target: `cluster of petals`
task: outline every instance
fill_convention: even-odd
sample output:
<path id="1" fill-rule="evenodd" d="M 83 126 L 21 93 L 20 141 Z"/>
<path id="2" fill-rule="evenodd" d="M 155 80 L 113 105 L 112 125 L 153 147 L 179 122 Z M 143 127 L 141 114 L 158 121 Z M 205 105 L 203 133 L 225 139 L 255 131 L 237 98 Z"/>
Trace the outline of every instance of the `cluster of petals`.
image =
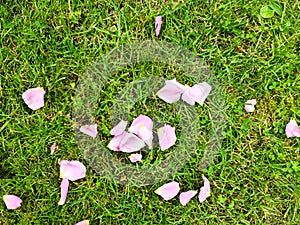
<path id="1" fill-rule="evenodd" d="M 165 200 L 169 200 L 173 198 L 178 194 L 180 190 L 179 183 L 174 181 L 173 182 L 167 183 L 163 185 L 156 190 L 155 189 L 155 193 L 159 195 Z M 210 184 L 208 179 L 203 175 L 202 176 L 202 177 L 204 181 L 204 186 L 200 188 L 200 192 L 199 193 L 198 198 L 200 202 L 201 203 L 206 200 L 206 198 L 210 196 Z M 193 190 L 188 190 L 190 191 L 183 192 L 179 195 L 179 199 L 181 204 L 184 206 L 197 194 L 197 191 Z"/>
<path id="2" fill-rule="evenodd" d="M 190 105 L 195 105 L 196 101 L 199 104 L 203 104 L 206 99 L 208 96 L 212 88 L 208 83 L 204 82 L 195 85 L 191 87 L 187 86 L 185 86 L 176 81 L 176 78 L 172 80 L 166 80 L 165 82 L 165 86 L 157 92 L 158 97 L 168 103 L 173 103 L 177 101 L 181 98 L 182 100 Z"/>
<path id="3" fill-rule="evenodd" d="M 71 181 L 75 181 L 79 179 L 84 178 L 86 174 L 86 169 L 84 165 L 81 162 L 77 161 L 59 160 L 60 170 L 60 177 L 62 178 L 61 187 L 61 197 L 59 203 L 59 205 L 63 205 L 65 203 L 68 191 L 69 184 L 69 180 Z"/>
<path id="4" fill-rule="evenodd" d="M 152 148 L 153 132 L 153 123 L 152 119 L 147 116 L 143 115 L 139 115 L 138 117 L 134 119 L 131 125 L 128 130 L 129 132 L 126 131 L 127 122 L 122 120 L 110 131 L 110 134 L 114 136 L 108 144 L 108 148 L 114 151 L 118 151 L 130 153 L 138 151 L 147 145 L 150 150 Z M 157 132 L 161 149 L 164 150 L 169 148 L 176 143 L 176 139 L 175 128 L 168 125 L 166 125 L 160 128 L 159 128 Z M 133 155 L 129 160 L 136 162 L 141 160 L 141 155 Z"/>

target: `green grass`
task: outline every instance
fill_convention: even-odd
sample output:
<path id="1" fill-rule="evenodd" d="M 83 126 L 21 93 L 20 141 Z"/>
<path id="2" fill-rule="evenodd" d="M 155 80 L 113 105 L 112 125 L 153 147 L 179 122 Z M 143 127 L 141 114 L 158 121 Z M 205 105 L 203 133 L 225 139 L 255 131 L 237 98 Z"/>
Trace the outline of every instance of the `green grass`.
<path id="1" fill-rule="evenodd" d="M 296 119 L 300 124 L 300 61 L 299 57 L 300 45 L 300 3 L 296 0 L 281 2 L 284 13 L 265 20 L 259 16 L 260 8 L 266 4 L 260 1 L 191 1 L 187 2 L 151 1 L 142 2 L 120 1 L 103 1 L 96 3 L 85 1 L 39 1 L 13 1 L 0 3 L 0 135 L 0 196 L 14 193 L 23 199 L 22 207 L 13 211 L 6 210 L 4 202 L 0 202 L 0 224 L 72 224 L 88 218 L 94 224 L 300 224 L 300 163 L 299 138 L 287 139 L 284 130 L 290 119 Z M 97 174 L 84 159 L 76 144 L 71 117 L 72 103 L 75 94 L 76 84 L 95 60 L 118 46 L 138 40 L 161 40 L 175 43 L 188 49 L 205 60 L 220 84 L 224 87 L 228 124 L 221 150 L 215 160 L 207 169 L 200 171 L 198 167 L 203 152 L 201 147 L 208 138 L 206 134 L 209 124 L 206 116 L 201 124 L 202 133 L 195 154 L 184 167 L 168 180 L 149 186 L 127 186 L 116 183 Z M 112 126 L 108 115 L 116 97 L 126 83 L 137 78 L 155 75 L 171 78 L 176 77 L 182 82 L 192 82 L 179 71 L 166 65 L 144 63 L 120 71 L 102 91 L 96 118 L 99 125 L 99 136 L 104 143 L 110 139 L 108 132 Z M 180 205 L 178 197 L 165 202 L 153 191 L 167 181 L 180 181 L 182 191 L 199 188 L 202 184 L 201 173 L 211 179 L 212 195 L 201 205 L 195 197 L 186 207 Z M 59 159 L 81 160 L 87 167 L 87 177 L 71 183 L 66 205 L 58 206 L 60 194 Z M 45 107 L 34 112 L 25 105 L 21 96 L 27 88 L 42 86 L 46 90 Z M 137 104 L 130 118 L 142 113 L 154 113 L 149 105 L 150 100 Z M 250 114 L 243 111 L 244 101 L 255 97 L 258 102 L 255 112 Z M 163 24 L 159 38 L 155 37 L 154 21 L 157 15 L 163 15 Z M 162 117 L 171 123 L 177 123 L 171 114 L 161 109 Z M 164 154 L 157 152 L 147 156 L 149 160 L 163 158 Z M 55 141 L 60 149 L 52 156 L 49 148 Z"/>

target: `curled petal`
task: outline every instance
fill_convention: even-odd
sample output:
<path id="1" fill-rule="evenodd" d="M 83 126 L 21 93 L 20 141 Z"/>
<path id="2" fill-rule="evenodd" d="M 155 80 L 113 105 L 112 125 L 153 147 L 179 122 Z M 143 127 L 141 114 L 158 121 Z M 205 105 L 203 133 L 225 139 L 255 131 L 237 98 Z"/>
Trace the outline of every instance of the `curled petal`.
<path id="1" fill-rule="evenodd" d="M 58 204 L 61 205 L 63 205 L 65 203 L 68 191 L 69 184 L 69 180 L 67 178 L 63 178 L 61 184 L 61 196 L 60 200 Z"/>
<path id="2" fill-rule="evenodd" d="M 60 162 L 59 160 L 60 168 L 60 177 L 62 178 L 66 178 L 69 180 L 74 181 L 85 177 L 86 173 L 86 169 L 84 165 L 81 162 L 77 161 L 73 161 L 61 160 Z"/>
<path id="3" fill-rule="evenodd" d="M 169 148 L 175 144 L 176 140 L 175 128 L 170 126 L 171 125 L 164 125 L 164 127 L 159 128 L 157 131 L 158 136 L 159 140 L 159 144 L 161 148 L 162 152 L 163 151 Z"/>
<path id="4" fill-rule="evenodd" d="M 157 16 L 155 22 L 156 32 L 156 36 L 158 36 L 159 35 L 162 23 L 162 17 L 161 16 Z"/>
<path id="5" fill-rule="evenodd" d="M 80 132 L 81 132 L 90 136 L 94 138 L 96 138 L 98 132 L 97 131 L 97 124 L 93 124 L 91 125 L 85 125 L 80 127 Z"/>
<path id="6" fill-rule="evenodd" d="M 75 224 L 76 225 L 89 225 L 89 220 L 84 220 L 82 221 Z"/>
<path id="7" fill-rule="evenodd" d="M 117 136 L 121 134 L 125 131 L 127 124 L 127 122 L 122 120 L 110 131 L 111 136 L 112 135 Z"/>
<path id="8" fill-rule="evenodd" d="M 152 131 L 153 127 L 153 121 L 148 116 L 140 115 L 132 122 L 132 123 L 129 129 L 130 132 L 135 134 L 141 139 L 151 148 L 152 146 L 153 135 Z"/>
<path id="9" fill-rule="evenodd" d="M 210 183 L 208 179 L 203 175 L 202 176 L 202 177 L 204 181 L 204 186 L 200 188 L 199 196 L 198 196 L 200 203 L 201 203 L 206 200 L 206 198 L 210 196 Z"/>
<path id="10" fill-rule="evenodd" d="M 157 189 L 155 192 L 157 194 L 164 198 L 164 200 L 169 200 L 173 198 L 178 194 L 180 189 L 179 184 L 179 183 L 174 181 L 166 184 L 165 184 Z"/>
<path id="11" fill-rule="evenodd" d="M 184 192 L 181 193 L 179 197 L 180 198 L 180 202 L 184 207 L 197 193 L 197 191 L 191 190 L 190 191 Z"/>
<path id="12" fill-rule="evenodd" d="M 184 92 L 182 95 L 182 100 L 186 102 L 191 105 L 194 105 L 195 103 L 196 102 L 202 105 L 209 94 L 212 88 L 208 83 L 204 82 L 201 83 L 196 85 L 195 85 L 192 87 L 186 87 Z"/>
<path id="13" fill-rule="evenodd" d="M 45 92 L 42 88 L 38 87 L 37 88 L 33 88 L 29 89 L 22 94 L 22 97 L 24 101 L 28 106 L 30 109 L 35 110 L 36 110 L 43 107 L 44 105 L 44 98 Z"/>
<path id="14" fill-rule="evenodd" d="M 8 210 L 9 209 L 16 209 L 21 206 L 22 201 L 18 196 L 14 195 L 5 195 L 4 194 L 3 199 Z"/>
<path id="15" fill-rule="evenodd" d="M 286 126 L 286 127 L 285 131 L 288 138 L 293 137 L 300 137 L 300 130 L 298 126 L 296 121 L 294 120 L 290 120 L 290 121 Z"/>
<path id="16" fill-rule="evenodd" d="M 141 158 L 142 160 L 142 155 L 140 154 L 131 154 L 129 157 L 130 161 L 134 163 L 137 162 L 141 162 L 142 161 Z"/>
<path id="17" fill-rule="evenodd" d="M 56 147 L 56 143 L 54 143 L 50 148 L 50 153 L 51 155 L 55 153 L 54 152 L 57 146 Z"/>
<path id="18" fill-rule="evenodd" d="M 157 94 L 159 98 L 160 98 L 166 102 L 168 103 L 172 103 L 177 101 L 179 100 L 181 95 L 186 88 L 186 87 L 176 81 L 176 79 L 172 79 L 174 80 L 168 80 L 166 81 L 166 85 L 161 89 L 159 90 Z"/>
<path id="19" fill-rule="evenodd" d="M 247 100 L 245 104 L 245 107 L 244 107 L 247 112 L 253 112 L 255 110 L 255 106 L 257 102 L 256 103 L 256 99 L 250 99 L 252 100 Z"/>

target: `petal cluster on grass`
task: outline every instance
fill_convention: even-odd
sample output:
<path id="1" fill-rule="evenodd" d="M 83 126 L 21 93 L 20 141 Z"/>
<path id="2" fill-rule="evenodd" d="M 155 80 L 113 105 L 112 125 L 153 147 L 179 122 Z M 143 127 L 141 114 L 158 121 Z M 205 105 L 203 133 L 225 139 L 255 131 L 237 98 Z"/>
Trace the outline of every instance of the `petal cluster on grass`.
<path id="1" fill-rule="evenodd" d="M 204 82 L 198 84 L 191 87 L 187 86 L 185 86 L 176 81 L 176 79 L 172 79 L 174 80 L 166 80 L 165 82 L 165 86 L 157 92 L 158 97 L 168 103 L 173 103 L 177 101 L 178 101 L 181 96 L 182 100 L 191 105 L 195 105 L 196 102 L 202 105 L 208 96 L 212 88 L 208 83 Z"/>
<path id="2" fill-rule="evenodd" d="M 24 101 L 30 109 L 35 110 L 42 108 L 44 105 L 44 98 L 45 92 L 42 88 L 38 87 L 36 88 L 32 88 L 25 91 L 22 95 L 22 97 Z"/>
<path id="3" fill-rule="evenodd" d="M 58 162 L 60 166 L 60 177 L 63 178 L 61 184 L 61 197 L 59 203 L 59 205 L 63 205 L 65 203 L 68 191 L 69 184 L 69 180 L 71 181 L 75 181 L 79 179 L 84 178 L 86 174 L 86 169 L 84 165 L 81 162 L 77 161 L 59 160 Z"/>
<path id="4" fill-rule="evenodd" d="M 247 100 L 244 107 L 247 112 L 254 112 L 256 103 L 257 103 L 256 99 L 250 99 L 252 100 Z"/>
<path id="5" fill-rule="evenodd" d="M 169 200 L 173 198 L 178 194 L 180 190 L 179 183 L 174 181 L 165 184 L 160 187 L 156 190 L 155 189 L 155 193 L 161 196 L 165 200 Z M 202 176 L 202 177 L 204 181 L 204 186 L 200 188 L 200 191 L 198 197 L 200 203 L 204 202 L 210 195 L 210 183 L 208 179 L 203 175 Z M 184 206 L 197 194 L 197 191 L 193 190 L 188 190 L 190 191 L 183 192 L 179 195 L 179 199 L 181 204 Z"/>
<path id="6" fill-rule="evenodd" d="M 14 195 L 5 195 L 4 194 L 3 199 L 8 210 L 9 209 L 16 209 L 20 207 L 22 202 L 22 201 L 18 196 Z"/>

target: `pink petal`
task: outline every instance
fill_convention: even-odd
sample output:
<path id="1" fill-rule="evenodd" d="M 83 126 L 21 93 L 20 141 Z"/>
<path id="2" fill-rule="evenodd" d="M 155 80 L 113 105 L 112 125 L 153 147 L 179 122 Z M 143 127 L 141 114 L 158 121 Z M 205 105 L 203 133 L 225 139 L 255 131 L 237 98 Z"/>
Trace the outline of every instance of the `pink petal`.
<path id="1" fill-rule="evenodd" d="M 186 102 L 191 105 L 194 105 L 195 103 L 196 102 L 202 105 L 209 94 L 212 88 L 208 83 L 204 82 L 203 82 L 191 87 L 186 87 L 186 88 L 182 96 L 182 100 Z"/>
<path id="2" fill-rule="evenodd" d="M 62 178 L 66 178 L 72 181 L 74 181 L 85 177 L 86 173 L 86 169 L 84 165 L 81 162 L 77 161 L 72 161 L 62 160 L 59 162 L 60 166 L 60 177 Z"/>
<path id="3" fill-rule="evenodd" d="M 141 158 L 142 160 L 142 155 L 140 154 L 131 154 L 129 157 L 130 161 L 134 163 L 137 162 L 141 162 L 142 161 Z"/>
<path id="4" fill-rule="evenodd" d="M 162 17 L 161 16 L 157 16 L 155 22 L 156 32 L 156 36 L 158 36 L 160 32 L 162 21 Z"/>
<path id="5" fill-rule="evenodd" d="M 162 152 L 163 151 L 169 148 L 175 144 L 176 140 L 175 128 L 170 126 L 171 125 L 164 125 L 164 127 L 159 128 L 157 131 L 158 136 L 159 140 L 159 144 L 161 148 Z"/>
<path id="6" fill-rule="evenodd" d="M 45 92 L 42 88 L 38 87 L 37 88 L 33 88 L 29 89 L 22 94 L 22 97 L 24 101 L 28 106 L 30 109 L 35 110 L 36 110 L 44 106 L 44 98 Z"/>
<path id="7" fill-rule="evenodd" d="M 200 192 L 198 197 L 200 202 L 201 203 L 206 200 L 206 199 L 210 194 L 210 183 L 208 179 L 203 175 L 202 176 L 202 177 L 204 181 L 204 186 L 200 188 Z"/>
<path id="8" fill-rule="evenodd" d="M 129 153 L 138 151 L 145 146 L 145 143 L 139 138 L 135 135 L 130 133 L 126 133 L 126 134 L 122 140 L 121 141 L 119 147 L 120 151 Z"/>
<path id="9" fill-rule="evenodd" d="M 253 112 L 255 109 L 254 105 L 255 107 L 256 104 L 256 99 L 253 99 L 246 101 L 245 106 L 246 107 L 244 107 L 247 112 Z"/>
<path id="10" fill-rule="evenodd" d="M 191 190 L 190 191 L 184 192 L 181 193 L 179 197 L 180 198 L 180 202 L 184 207 L 197 193 L 197 191 Z"/>
<path id="11" fill-rule="evenodd" d="M 76 225 L 89 225 L 89 220 L 84 220 L 82 221 L 75 224 Z"/>
<path id="12" fill-rule="evenodd" d="M 121 134 L 125 131 L 127 124 L 127 122 L 122 120 L 110 131 L 110 134 L 116 136 Z"/>
<path id="13" fill-rule="evenodd" d="M 294 120 L 290 120 L 290 121 L 286 126 L 286 127 L 285 131 L 288 138 L 293 137 L 300 137 L 300 130 L 298 126 L 296 121 Z"/>
<path id="14" fill-rule="evenodd" d="M 120 144 L 123 138 L 126 136 L 127 132 L 124 131 L 124 132 L 119 135 L 113 137 L 109 143 L 107 147 L 112 150 L 115 151 L 120 151 Z"/>
<path id="15" fill-rule="evenodd" d="M 97 131 L 97 124 L 93 124 L 91 125 L 85 125 L 80 127 L 80 131 L 85 134 L 86 134 L 94 138 L 96 137 L 98 132 Z"/>
<path id="16" fill-rule="evenodd" d="M 148 116 L 140 115 L 135 119 L 134 119 L 129 129 L 130 132 L 135 134 L 141 139 L 151 148 L 152 146 L 153 135 L 152 131 L 153 127 L 153 121 Z"/>
<path id="17" fill-rule="evenodd" d="M 165 201 L 166 200 L 169 200 L 173 198 L 178 194 L 180 189 L 179 187 L 179 183 L 174 181 L 172 182 L 165 184 L 157 189 L 155 192 L 157 194 L 163 197 Z"/>
<path id="18" fill-rule="evenodd" d="M 168 103 L 172 103 L 177 101 L 179 100 L 181 95 L 186 88 L 181 84 L 176 81 L 176 79 L 172 79 L 174 80 L 168 80 L 167 79 L 166 84 L 163 88 L 159 90 L 157 94 L 159 98 L 160 98 L 166 102 Z"/>
<path id="19" fill-rule="evenodd" d="M 5 195 L 4 194 L 3 199 L 8 210 L 9 209 L 16 209 L 21 206 L 22 201 L 18 196 L 14 195 Z"/>
<path id="20" fill-rule="evenodd" d="M 65 203 L 68 191 L 69 184 L 69 180 L 68 179 L 64 177 L 62 180 L 61 185 L 61 197 L 59 203 L 57 204 L 62 205 Z"/>
<path id="21" fill-rule="evenodd" d="M 54 143 L 50 148 L 50 154 L 52 155 L 54 152 L 57 146 L 56 147 L 56 143 Z"/>

